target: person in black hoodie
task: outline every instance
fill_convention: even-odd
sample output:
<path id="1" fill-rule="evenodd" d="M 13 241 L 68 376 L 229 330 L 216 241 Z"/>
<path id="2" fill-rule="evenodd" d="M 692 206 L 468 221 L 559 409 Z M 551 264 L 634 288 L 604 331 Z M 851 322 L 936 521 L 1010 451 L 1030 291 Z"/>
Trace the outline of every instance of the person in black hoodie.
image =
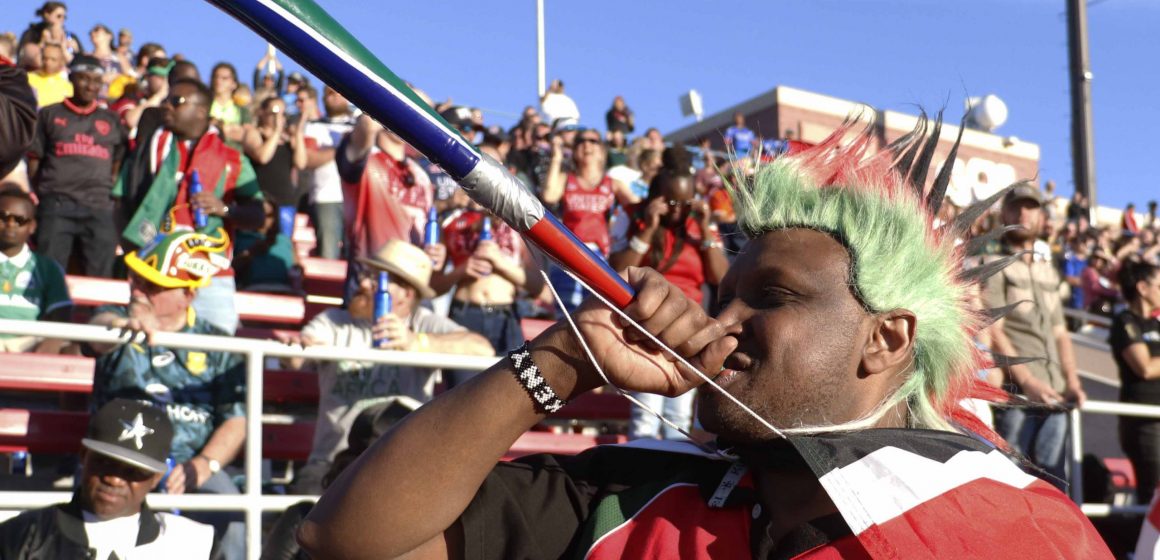
<path id="1" fill-rule="evenodd" d="M 15 66 L 11 60 L 0 57 L 0 179 L 4 178 L 17 166 L 34 137 L 37 118 L 37 102 L 28 81 L 26 72 Z"/>

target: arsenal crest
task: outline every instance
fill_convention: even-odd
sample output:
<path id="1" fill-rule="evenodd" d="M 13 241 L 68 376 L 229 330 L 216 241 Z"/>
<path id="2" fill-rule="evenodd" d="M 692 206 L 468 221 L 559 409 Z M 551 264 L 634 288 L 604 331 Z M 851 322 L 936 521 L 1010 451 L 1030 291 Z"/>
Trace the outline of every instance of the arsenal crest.
<path id="1" fill-rule="evenodd" d="M 111 129 L 111 125 L 107 121 L 97 120 L 94 125 L 98 133 L 103 136 L 107 135 Z"/>

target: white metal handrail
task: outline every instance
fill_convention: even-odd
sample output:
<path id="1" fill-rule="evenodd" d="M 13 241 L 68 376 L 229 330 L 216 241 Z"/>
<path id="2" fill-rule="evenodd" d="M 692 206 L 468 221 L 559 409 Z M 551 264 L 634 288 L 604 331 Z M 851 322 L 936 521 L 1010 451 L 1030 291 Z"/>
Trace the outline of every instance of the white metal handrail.
<path id="1" fill-rule="evenodd" d="M 1117 402 L 1088 400 L 1081 409 L 1074 408 L 1069 411 L 1070 431 L 1072 455 L 1070 459 L 1071 467 L 1070 479 L 1071 495 L 1076 502 L 1081 504 L 1082 511 L 1090 517 L 1103 517 L 1115 514 L 1130 515 L 1142 515 L 1147 513 L 1148 504 L 1129 506 L 1115 506 L 1107 504 L 1096 504 L 1082 503 L 1083 490 L 1082 481 L 1082 459 L 1083 455 L 1081 413 L 1085 413 L 1160 419 L 1160 406 Z"/>
<path id="2" fill-rule="evenodd" d="M 498 358 L 434 353 L 417 353 L 370 349 L 290 345 L 275 341 L 182 333 L 158 332 L 153 335 L 150 343 L 170 348 L 228 352 L 244 354 L 247 362 L 246 422 L 247 434 L 244 446 L 246 487 L 242 495 L 178 495 L 150 494 L 149 501 L 154 507 L 232 511 L 245 511 L 247 559 L 258 560 L 261 549 L 261 515 L 263 511 L 283 509 L 310 496 L 265 496 L 261 494 L 261 475 L 262 447 L 261 430 L 263 399 L 263 365 L 265 357 L 300 358 L 323 361 L 341 361 L 348 360 L 405 366 L 480 371 L 494 364 Z M 0 319 L 0 333 L 99 343 L 145 343 L 145 334 L 92 325 Z M 0 509 L 28 509 L 68 501 L 71 494 L 59 492 L 0 492 Z"/>

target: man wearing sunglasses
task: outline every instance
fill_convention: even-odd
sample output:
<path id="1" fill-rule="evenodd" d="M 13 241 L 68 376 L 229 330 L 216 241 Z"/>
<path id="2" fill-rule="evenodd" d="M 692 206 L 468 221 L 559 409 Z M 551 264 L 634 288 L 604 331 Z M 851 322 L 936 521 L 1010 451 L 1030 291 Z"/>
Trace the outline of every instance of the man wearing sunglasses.
<path id="1" fill-rule="evenodd" d="M 72 306 L 62 268 L 53 260 L 31 251 L 27 242 L 37 228 L 34 205 L 29 195 L 14 187 L 0 191 L 0 318 L 8 319 L 68 322 Z M 57 353 L 63 345 L 62 341 L 41 339 L 27 336 L 0 335 L 0 349 L 10 352 L 34 351 L 42 353 Z"/>
<path id="2" fill-rule="evenodd" d="M 168 97 L 162 105 L 164 124 L 147 138 L 141 138 L 129 156 L 114 191 L 121 204 L 121 216 L 126 222 L 121 238 L 131 247 L 146 247 L 159 239 L 162 231 L 194 230 L 217 238 L 222 232 L 229 234 L 236 229 L 259 229 L 265 219 L 261 192 L 250 160 L 236 148 L 227 144 L 217 129 L 211 125 L 209 107 L 213 99 L 207 87 L 199 81 L 182 78 L 170 84 Z M 230 334 L 236 330 L 238 319 L 234 304 L 235 285 L 232 271 L 225 269 L 199 292 L 194 305 L 203 318 Z M 191 187 L 196 172 L 202 191 L 196 194 Z M 227 239 L 226 257 L 230 257 L 232 250 Z M 204 214 L 203 224 L 196 218 Z"/>
<path id="3" fill-rule="evenodd" d="M 117 115 L 97 104 L 104 71 L 98 60 L 88 55 L 77 55 L 69 66 L 74 95 L 60 103 L 45 107 L 40 112 L 35 139 L 29 151 L 29 172 L 34 190 L 39 198 L 37 241 L 38 250 L 66 268 L 75 250 L 79 252 L 82 270 L 86 276 L 111 277 L 117 240 L 111 194 L 114 178 L 126 148 L 127 136 Z"/>

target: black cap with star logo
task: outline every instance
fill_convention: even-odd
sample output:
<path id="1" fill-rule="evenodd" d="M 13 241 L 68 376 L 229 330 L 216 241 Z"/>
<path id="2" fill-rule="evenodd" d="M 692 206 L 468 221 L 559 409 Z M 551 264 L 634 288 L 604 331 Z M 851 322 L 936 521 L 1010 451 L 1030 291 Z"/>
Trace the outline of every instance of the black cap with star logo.
<path id="1" fill-rule="evenodd" d="M 115 399 L 104 405 L 91 419 L 87 436 L 81 442 L 87 449 L 149 471 L 163 473 L 167 472 L 166 459 L 169 454 L 174 433 L 173 427 L 163 410 L 146 401 Z"/>

